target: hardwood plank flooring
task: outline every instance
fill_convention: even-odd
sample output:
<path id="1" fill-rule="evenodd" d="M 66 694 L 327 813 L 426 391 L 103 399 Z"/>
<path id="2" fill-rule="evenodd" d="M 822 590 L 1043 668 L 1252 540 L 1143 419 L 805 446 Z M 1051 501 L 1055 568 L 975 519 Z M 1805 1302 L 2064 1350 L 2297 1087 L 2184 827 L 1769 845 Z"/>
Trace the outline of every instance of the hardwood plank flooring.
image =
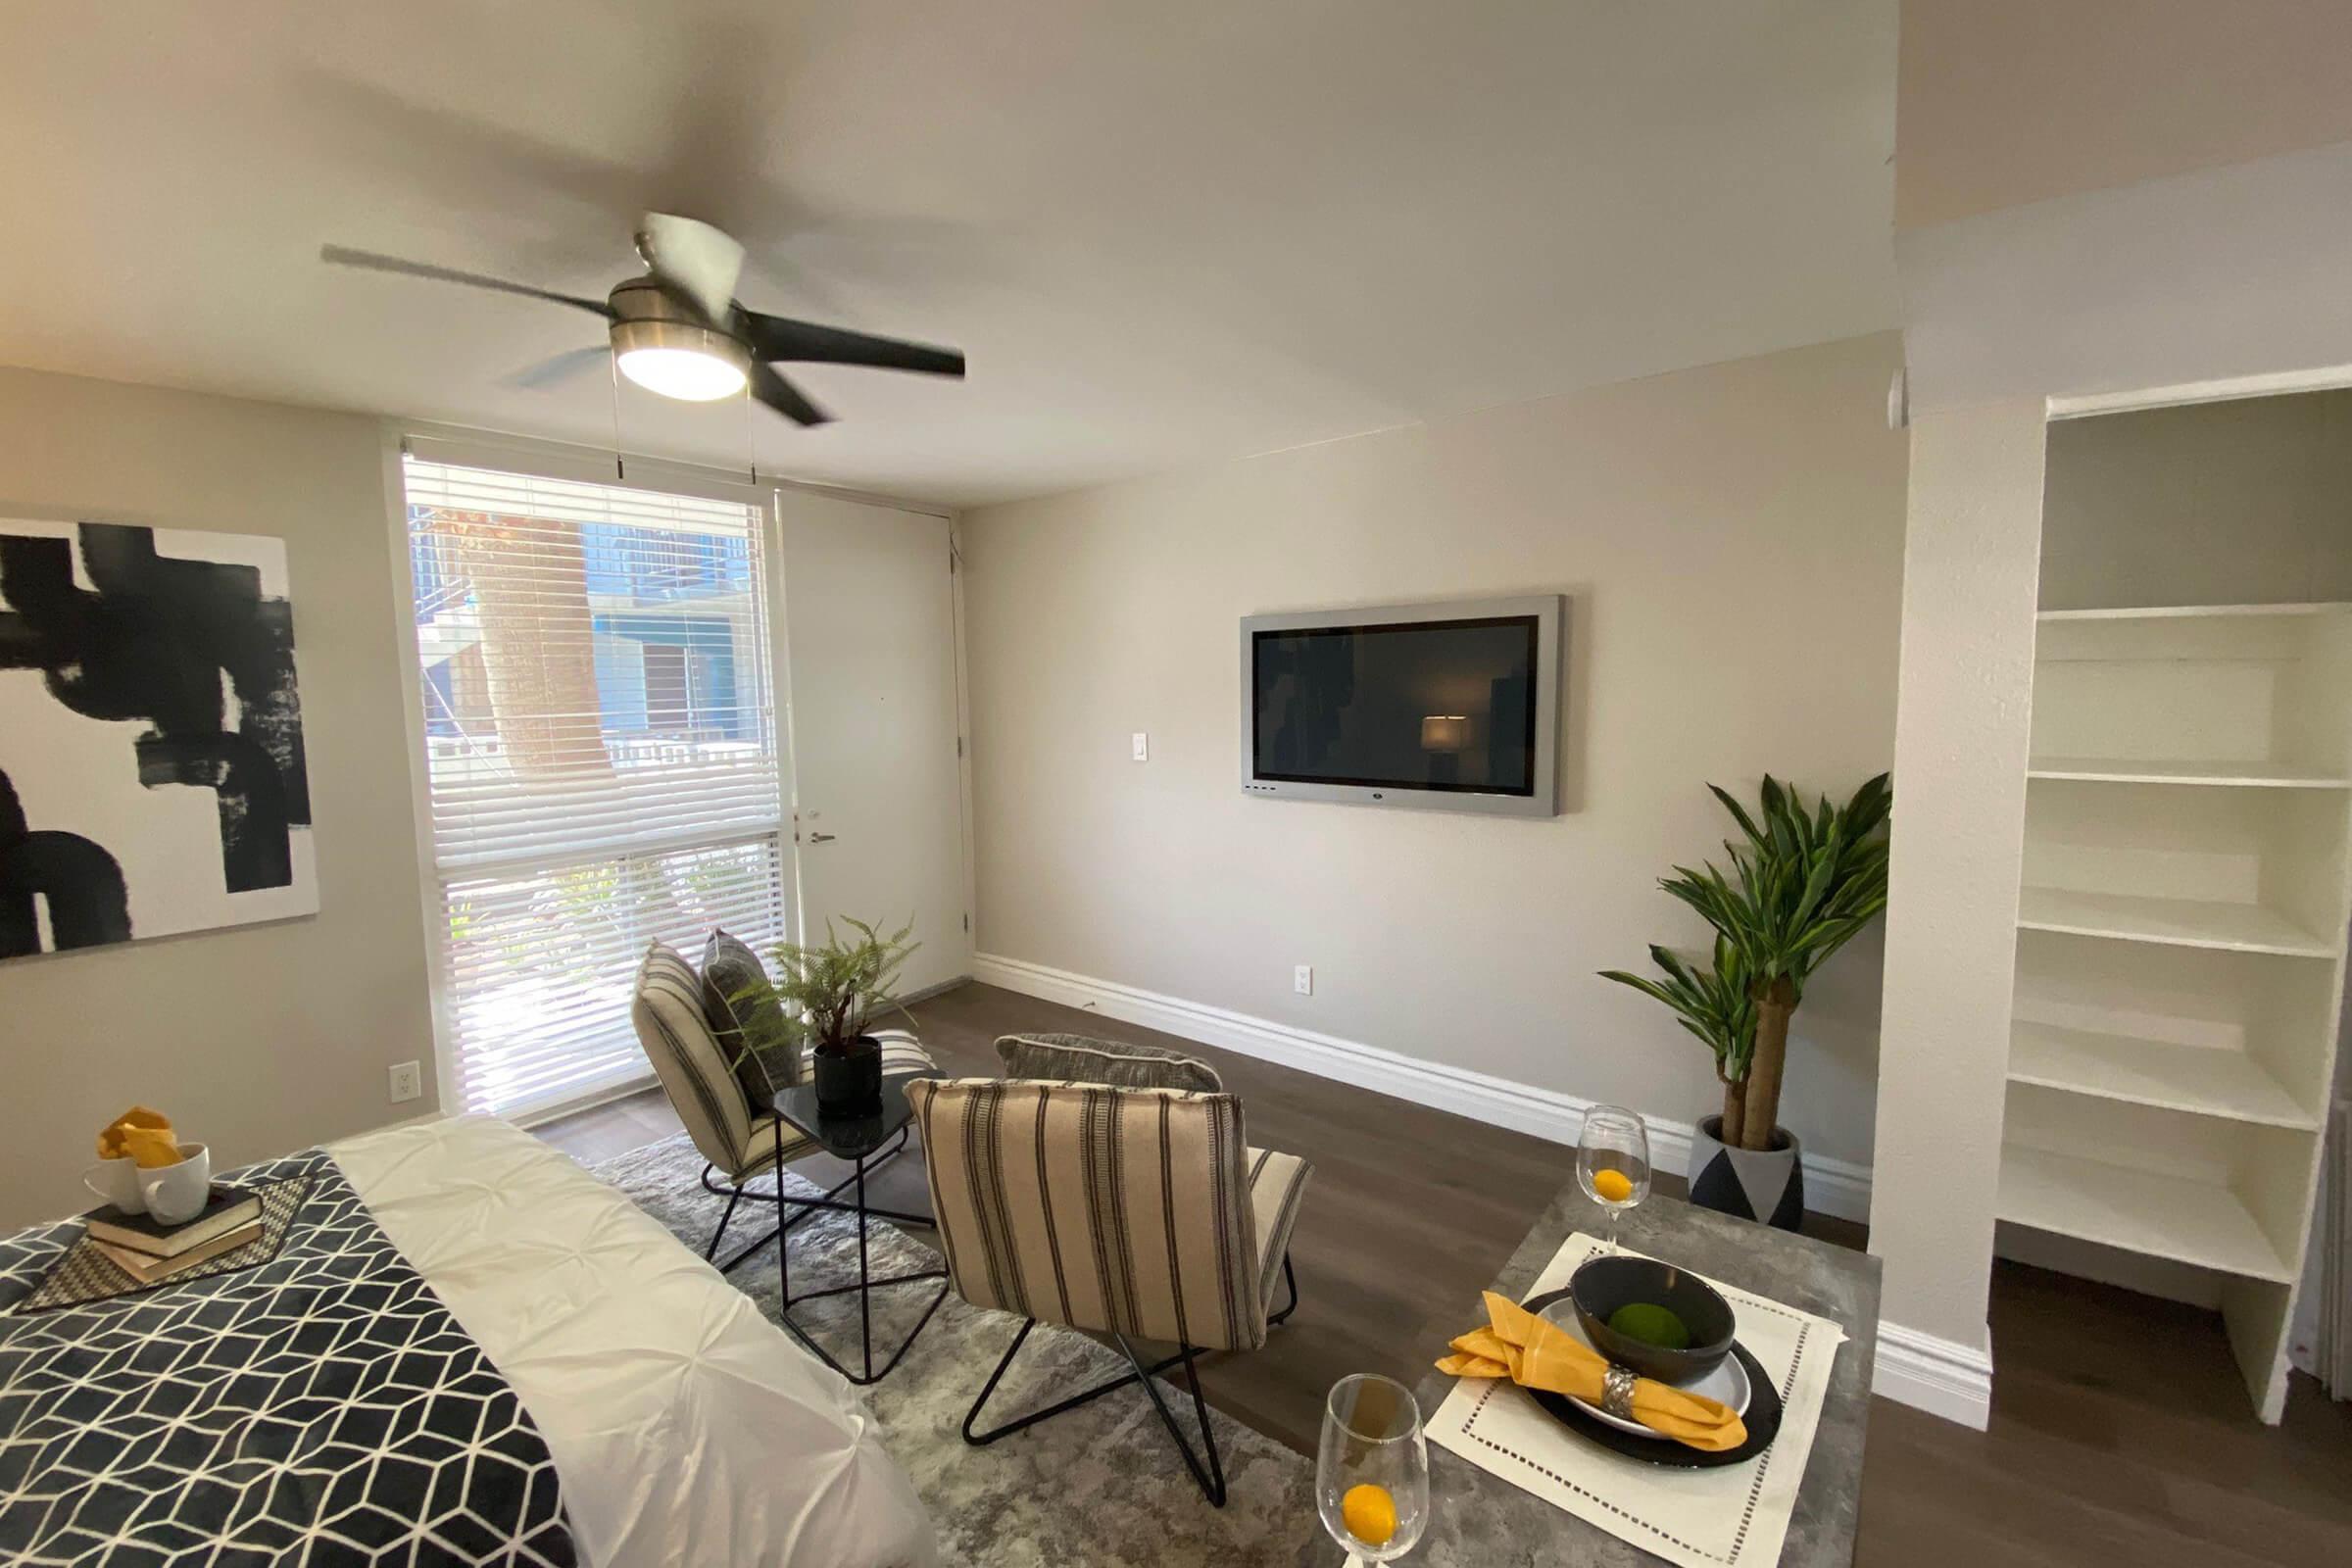
<path id="1" fill-rule="evenodd" d="M 1981 1435 L 1884 1399 L 1874 1399 L 1858 1561 L 1915 1567 L 2112 1563 L 2209 1568 L 2352 1561 L 2352 1412 L 2300 1376 L 2281 1429 L 2255 1422 L 2216 1315 L 2005 1262 L 1996 1267 L 1990 1312 L 1998 1372 L 1991 1428 Z M 1206 1361 L 1206 1396 L 1221 1410 L 1311 1455 L 1327 1389 L 1348 1372 L 1381 1371 L 1410 1383 L 1442 1348 L 1435 1326 L 1492 1278 L 1574 1166 L 1574 1149 L 998 988 L 972 983 L 914 1005 L 921 1036 L 947 1071 L 994 1076 L 998 1034 L 1053 1028 L 1178 1047 L 1211 1060 L 1246 1104 L 1251 1142 L 1302 1155 L 1316 1167 L 1293 1240 L 1303 1304 L 1263 1350 Z M 540 1128 L 541 1134 L 587 1163 L 679 1130 L 657 1089 Z M 926 1207 L 919 1155 L 906 1155 L 873 1183 L 874 1202 Z M 1811 1215 L 1806 1229 L 1846 1246 L 1864 1245 L 1863 1227 Z M 795 1168 L 829 1183 L 831 1162 L 818 1158 Z M 1681 1182 L 1660 1172 L 1658 1190 L 1680 1193 Z"/>

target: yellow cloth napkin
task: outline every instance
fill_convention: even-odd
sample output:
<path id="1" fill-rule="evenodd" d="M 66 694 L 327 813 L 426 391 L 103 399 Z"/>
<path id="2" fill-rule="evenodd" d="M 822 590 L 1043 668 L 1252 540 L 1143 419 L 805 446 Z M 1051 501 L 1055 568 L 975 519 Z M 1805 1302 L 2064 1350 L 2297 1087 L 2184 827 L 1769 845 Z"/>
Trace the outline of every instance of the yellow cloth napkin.
<path id="1" fill-rule="evenodd" d="M 1494 1292 L 1483 1295 L 1491 1322 L 1450 1342 L 1454 1353 L 1436 1362 L 1438 1370 L 1462 1377 L 1508 1378 L 1522 1386 L 1570 1396 L 1596 1405 L 1602 1404 L 1607 1360 L 1575 1337 Z M 1722 1403 L 1645 1378 L 1634 1383 L 1632 1419 L 1667 1437 L 1707 1452 L 1736 1448 L 1747 1440 L 1742 1420 Z"/>
<path id="2" fill-rule="evenodd" d="M 141 1168 L 159 1168 L 179 1163 L 182 1157 L 171 1120 L 161 1113 L 144 1106 L 133 1106 L 101 1131 L 96 1139 L 99 1158 L 131 1157 Z"/>

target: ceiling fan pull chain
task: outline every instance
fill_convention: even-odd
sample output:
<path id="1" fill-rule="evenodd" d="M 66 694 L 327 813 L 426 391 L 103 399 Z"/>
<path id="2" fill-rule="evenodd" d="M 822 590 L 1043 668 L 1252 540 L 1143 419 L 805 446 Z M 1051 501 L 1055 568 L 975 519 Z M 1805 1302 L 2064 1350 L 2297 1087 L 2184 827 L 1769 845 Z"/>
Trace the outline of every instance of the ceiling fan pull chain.
<path id="1" fill-rule="evenodd" d="M 625 465 L 622 455 L 622 446 L 620 432 L 617 385 L 618 381 L 617 355 L 608 357 L 609 378 L 613 436 L 616 480 L 625 480 Z"/>
<path id="2" fill-rule="evenodd" d="M 747 462 L 751 485 L 756 489 L 760 483 L 757 464 L 754 422 L 752 414 L 753 400 L 750 382 L 748 378 L 743 389 L 741 404 L 744 414 L 744 428 Z"/>

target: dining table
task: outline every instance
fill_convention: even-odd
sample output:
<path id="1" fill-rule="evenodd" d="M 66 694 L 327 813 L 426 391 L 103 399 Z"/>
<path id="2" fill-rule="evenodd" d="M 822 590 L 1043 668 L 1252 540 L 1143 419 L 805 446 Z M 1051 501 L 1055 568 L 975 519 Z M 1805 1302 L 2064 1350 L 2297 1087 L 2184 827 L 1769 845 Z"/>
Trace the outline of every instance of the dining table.
<path id="1" fill-rule="evenodd" d="M 1880 1296 L 1880 1260 L 1864 1252 L 1655 1195 L 1617 1216 L 1616 1240 L 1623 1249 L 1667 1260 L 1709 1278 L 1835 1321 L 1848 1337 L 1838 1349 L 1780 1559 L 1780 1568 L 1845 1568 L 1854 1561 Z M 1570 1564 L 1592 1568 L 1641 1568 L 1663 1560 L 1434 1444 L 1429 1446 L 1430 1514 L 1424 1535 L 1405 1562 L 1479 1568 Z M 1572 1182 L 1556 1195 L 1488 1289 L 1519 1301 L 1573 1234 L 1605 1235 L 1609 1213 Z M 1473 1297 L 1423 1332 L 1434 1363 L 1451 1337 L 1486 1322 L 1483 1300 Z M 1457 1380 L 1432 1367 L 1414 1392 L 1425 1420 L 1443 1405 Z"/>

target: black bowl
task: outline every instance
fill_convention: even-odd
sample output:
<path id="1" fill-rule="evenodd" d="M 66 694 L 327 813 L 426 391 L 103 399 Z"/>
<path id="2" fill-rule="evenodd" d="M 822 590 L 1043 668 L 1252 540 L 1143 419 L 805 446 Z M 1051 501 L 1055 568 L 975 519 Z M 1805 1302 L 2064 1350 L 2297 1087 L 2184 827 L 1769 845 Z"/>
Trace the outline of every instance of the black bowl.
<path id="1" fill-rule="evenodd" d="M 1592 1346 L 1612 1361 L 1658 1382 L 1681 1386 L 1704 1376 L 1730 1354 L 1736 1335 L 1736 1316 L 1729 1302 L 1706 1282 L 1670 1264 L 1649 1258 L 1611 1254 L 1588 1259 L 1573 1275 L 1568 1289 L 1579 1319 Z M 1626 1304 L 1638 1302 L 1655 1304 L 1673 1311 L 1690 1331 L 1692 1344 L 1686 1349 L 1671 1349 L 1633 1339 L 1610 1328 L 1606 1319 Z"/>

